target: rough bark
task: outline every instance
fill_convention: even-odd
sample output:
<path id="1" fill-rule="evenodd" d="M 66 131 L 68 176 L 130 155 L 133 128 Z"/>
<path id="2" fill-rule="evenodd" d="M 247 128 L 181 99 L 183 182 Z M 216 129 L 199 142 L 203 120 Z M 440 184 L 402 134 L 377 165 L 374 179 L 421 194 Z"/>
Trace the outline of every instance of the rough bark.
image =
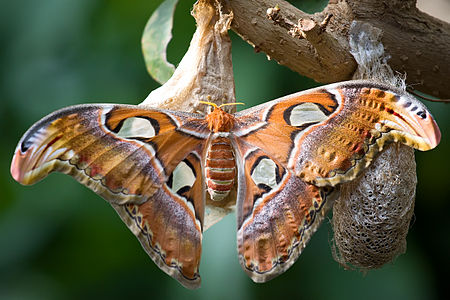
<path id="1" fill-rule="evenodd" d="M 323 83 L 333 82 L 351 79 L 357 64 L 349 52 L 348 35 L 350 26 L 353 21 L 367 22 L 383 31 L 382 41 L 387 55 L 391 56 L 389 63 L 394 70 L 407 75 L 407 83 L 422 92 L 441 98 L 450 98 L 450 90 L 448 86 L 450 82 L 450 24 L 423 13 L 416 8 L 416 0 L 330 0 L 328 5 L 322 12 L 314 14 L 305 13 L 283 0 L 219 0 L 225 8 L 233 11 L 234 17 L 231 28 L 254 47 L 256 51 L 263 51 L 271 58 L 301 74 Z M 304 19 L 299 25 L 304 30 L 301 35 L 290 33 L 286 27 L 267 17 L 267 9 L 279 6 L 281 16 L 292 24 L 297 24 L 299 20 Z M 313 26 L 309 20 L 318 25 L 330 14 L 333 15 L 324 30 L 316 30 L 318 26 Z"/>

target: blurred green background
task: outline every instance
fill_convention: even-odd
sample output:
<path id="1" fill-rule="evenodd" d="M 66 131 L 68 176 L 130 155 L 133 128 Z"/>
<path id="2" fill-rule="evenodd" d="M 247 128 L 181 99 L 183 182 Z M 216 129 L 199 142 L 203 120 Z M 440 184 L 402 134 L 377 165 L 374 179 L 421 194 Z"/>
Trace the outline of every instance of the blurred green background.
<path id="1" fill-rule="evenodd" d="M 195 291 L 187 290 L 157 268 L 107 202 L 68 176 L 53 174 L 34 186 L 24 187 L 15 182 L 9 174 L 10 163 L 16 143 L 29 126 L 50 112 L 69 105 L 93 102 L 106 102 L 138 104 L 158 85 L 148 76 L 141 53 L 140 38 L 146 22 L 161 1 L 147 0 L 122 1 L 116 0 L 17 0 L 0 2 L 0 63 L 1 85 L 0 127 L 4 141 L 0 149 L 0 299 L 116 299 L 136 297 L 147 299 L 268 299 L 282 296 L 297 299 L 440 299 L 449 298 L 450 239 L 449 235 L 450 183 L 448 178 L 450 147 L 450 109 L 449 105 L 426 103 L 439 123 L 444 138 L 437 149 L 426 153 L 417 152 L 418 180 L 415 220 L 408 236 L 408 250 L 393 263 L 367 274 L 345 270 L 333 260 L 330 246 L 332 237 L 331 227 L 327 219 L 293 267 L 284 274 L 265 284 L 254 284 L 242 270 L 237 260 L 234 214 L 205 232 L 201 267 L 202 287 Z M 313 86 L 318 84 L 266 59 L 264 53 L 257 53 L 232 32 L 232 39 L 237 99 L 250 106 Z M 178 63 L 186 50 L 195 27 L 193 18 L 189 14 L 193 1 L 182 0 L 178 5 L 175 15 L 174 40 L 170 43 L 168 57 L 171 62 Z M 321 10 L 327 1 L 297 1 L 294 5 L 309 12 Z"/>

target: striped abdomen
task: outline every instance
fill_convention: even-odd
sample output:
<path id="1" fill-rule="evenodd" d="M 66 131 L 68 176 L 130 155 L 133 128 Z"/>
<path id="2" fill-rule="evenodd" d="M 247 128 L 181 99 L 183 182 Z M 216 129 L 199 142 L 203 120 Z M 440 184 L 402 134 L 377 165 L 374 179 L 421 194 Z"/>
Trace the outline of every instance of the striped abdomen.
<path id="1" fill-rule="evenodd" d="M 219 137 L 212 141 L 207 154 L 206 167 L 206 182 L 209 194 L 210 194 L 212 199 L 217 201 L 221 200 L 227 196 L 232 188 L 233 188 L 236 171 L 236 167 L 234 153 L 230 143 L 228 139 Z"/>

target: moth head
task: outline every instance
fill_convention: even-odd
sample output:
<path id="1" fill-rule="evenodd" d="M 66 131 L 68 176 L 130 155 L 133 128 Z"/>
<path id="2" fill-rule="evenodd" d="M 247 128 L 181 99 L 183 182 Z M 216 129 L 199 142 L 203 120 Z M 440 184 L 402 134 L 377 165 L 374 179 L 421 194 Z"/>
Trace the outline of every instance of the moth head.
<path id="1" fill-rule="evenodd" d="M 208 124 L 208 128 L 213 132 L 227 132 L 231 131 L 234 126 L 235 119 L 233 115 L 228 113 L 224 111 L 221 107 L 230 105 L 245 104 L 243 103 L 225 103 L 220 105 L 210 102 L 200 101 L 200 103 L 209 105 L 213 106 L 214 110 L 206 116 L 206 120 Z"/>

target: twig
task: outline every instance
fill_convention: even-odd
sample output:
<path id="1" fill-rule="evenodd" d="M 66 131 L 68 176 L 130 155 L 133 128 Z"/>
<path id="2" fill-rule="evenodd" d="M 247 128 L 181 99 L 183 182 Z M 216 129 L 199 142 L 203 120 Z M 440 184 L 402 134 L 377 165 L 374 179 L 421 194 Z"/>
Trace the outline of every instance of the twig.
<path id="1" fill-rule="evenodd" d="M 415 89 L 409 89 L 408 87 L 408 92 L 414 95 L 427 101 L 433 102 L 437 102 L 441 103 L 450 104 L 450 99 L 436 99 L 430 98 L 426 96 L 422 95 L 418 93 L 417 93 Z"/>
<path id="2" fill-rule="evenodd" d="M 327 26 L 330 20 L 333 15 L 329 13 L 319 25 L 313 20 L 309 19 L 299 19 L 297 24 L 295 24 L 289 20 L 283 17 L 281 13 L 278 4 L 274 7 L 268 8 L 266 13 L 268 18 L 274 22 L 274 24 L 286 29 L 291 36 L 296 37 L 300 39 L 307 39 L 308 33 L 306 33 L 312 31 L 317 25 L 320 30 L 316 31 L 316 35 L 325 32 Z"/>

